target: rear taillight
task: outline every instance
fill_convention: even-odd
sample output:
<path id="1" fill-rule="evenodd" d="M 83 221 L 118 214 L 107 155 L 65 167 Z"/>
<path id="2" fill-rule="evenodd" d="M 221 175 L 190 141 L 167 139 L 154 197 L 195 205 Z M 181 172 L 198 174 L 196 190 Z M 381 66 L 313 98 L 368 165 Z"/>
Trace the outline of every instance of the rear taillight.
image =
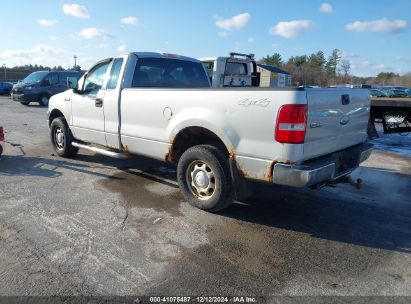
<path id="1" fill-rule="evenodd" d="M 0 127 L 0 141 L 4 141 L 4 132 L 3 127 Z"/>
<path id="2" fill-rule="evenodd" d="M 306 130 L 307 114 L 307 105 L 292 104 L 288 104 L 282 106 L 279 110 L 276 124 L 275 135 L 275 140 L 281 143 L 298 144 L 304 143 Z"/>

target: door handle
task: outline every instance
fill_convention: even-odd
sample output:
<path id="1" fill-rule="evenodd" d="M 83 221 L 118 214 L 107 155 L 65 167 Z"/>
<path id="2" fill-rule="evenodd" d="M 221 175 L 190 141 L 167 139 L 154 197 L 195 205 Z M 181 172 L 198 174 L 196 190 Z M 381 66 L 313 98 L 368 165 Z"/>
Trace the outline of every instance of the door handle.
<path id="1" fill-rule="evenodd" d="M 95 102 L 95 106 L 98 107 L 102 107 L 103 105 L 103 99 L 101 98 L 96 98 Z"/>

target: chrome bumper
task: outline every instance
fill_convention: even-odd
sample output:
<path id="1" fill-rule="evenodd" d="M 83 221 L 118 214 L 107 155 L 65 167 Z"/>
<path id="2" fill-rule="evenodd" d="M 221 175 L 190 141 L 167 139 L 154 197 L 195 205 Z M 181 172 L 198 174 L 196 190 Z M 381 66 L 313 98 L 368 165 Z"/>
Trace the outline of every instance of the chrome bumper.
<path id="1" fill-rule="evenodd" d="M 273 183 L 276 184 L 297 187 L 307 187 L 333 181 L 341 177 L 349 174 L 371 155 L 372 149 L 372 145 L 367 143 L 344 150 L 322 157 L 318 159 L 300 164 L 288 164 L 278 163 L 274 165 L 273 172 Z"/>

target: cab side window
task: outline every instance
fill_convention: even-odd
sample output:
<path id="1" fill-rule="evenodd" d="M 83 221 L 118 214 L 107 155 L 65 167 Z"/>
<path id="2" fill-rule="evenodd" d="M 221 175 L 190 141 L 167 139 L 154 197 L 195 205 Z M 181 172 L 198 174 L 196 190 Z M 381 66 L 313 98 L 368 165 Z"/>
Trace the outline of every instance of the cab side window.
<path id="1" fill-rule="evenodd" d="M 93 68 L 87 76 L 84 83 L 84 91 L 90 92 L 92 91 L 96 91 L 100 90 L 104 83 L 106 73 L 110 62 L 105 62 Z"/>
<path id="2" fill-rule="evenodd" d="M 109 80 L 108 79 L 107 89 L 115 89 L 117 86 L 118 81 L 121 69 L 123 62 L 123 58 L 116 58 L 113 63 L 112 66 L 110 73 Z"/>

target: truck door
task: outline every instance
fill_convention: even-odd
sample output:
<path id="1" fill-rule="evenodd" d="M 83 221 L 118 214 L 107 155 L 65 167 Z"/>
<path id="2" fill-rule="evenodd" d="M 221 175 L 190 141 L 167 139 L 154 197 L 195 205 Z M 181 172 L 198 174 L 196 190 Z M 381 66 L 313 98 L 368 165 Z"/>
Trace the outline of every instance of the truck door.
<path id="1" fill-rule="evenodd" d="M 111 59 L 100 62 L 96 65 L 85 75 L 79 92 L 73 91 L 72 98 L 72 124 L 71 129 L 75 138 L 88 142 L 97 144 L 106 145 L 104 113 L 104 106 L 105 88 L 108 76 L 108 68 L 111 62 Z"/>
<path id="2" fill-rule="evenodd" d="M 105 122 L 105 130 L 106 140 L 107 146 L 118 149 L 120 149 L 119 126 L 119 102 L 120 94 L 122 86 L 122 78 L 124 67 L 125 69 L 126 56 L 124 56 L 113 59 L 110 69 L 109 75 L 106 87 L 104 98 L 104 105 L 103 109 Z"/>

